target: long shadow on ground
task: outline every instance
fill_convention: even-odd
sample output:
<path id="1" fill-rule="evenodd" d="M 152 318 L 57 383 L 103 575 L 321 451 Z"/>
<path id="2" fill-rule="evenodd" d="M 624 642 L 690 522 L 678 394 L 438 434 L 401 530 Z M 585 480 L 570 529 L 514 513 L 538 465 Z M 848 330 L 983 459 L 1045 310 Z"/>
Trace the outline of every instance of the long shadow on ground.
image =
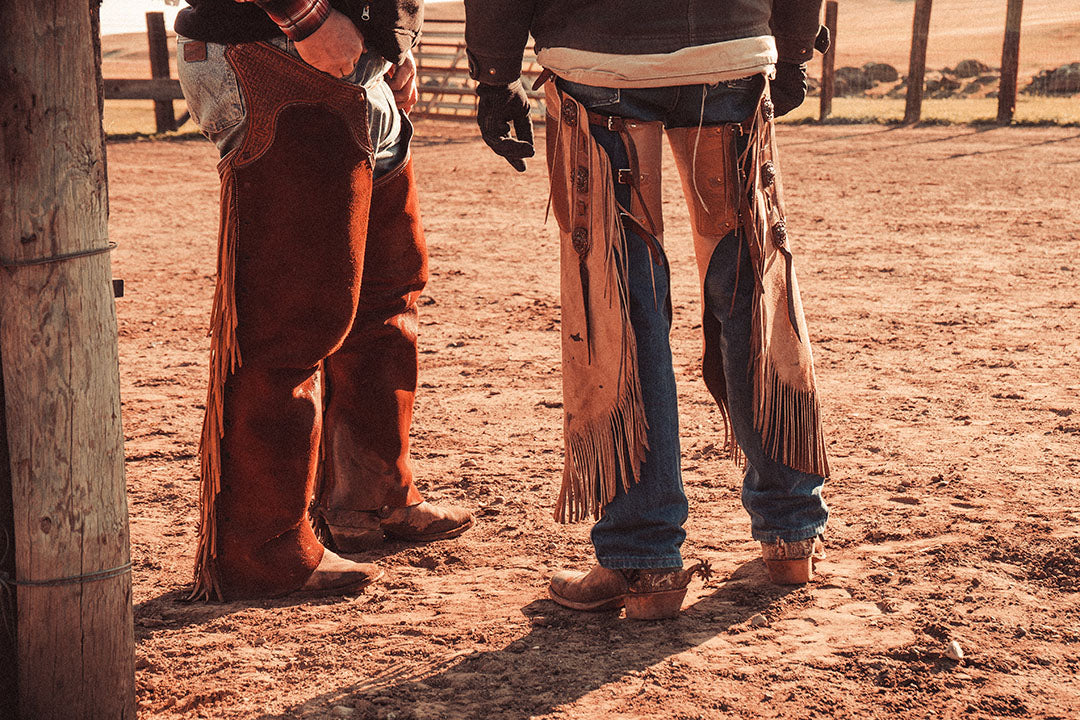
<path id="1" fill-rule="evenodd" d="M 759 613 L 766 613 L 794 589 L 768 584 L 760 559 L 744 565 L 712 591 L 684 609 L 677 619 L 655 622 L 627 621 L 615 613 L 579 613 L 563 609 L 547 599 L 534 601 L 521 609 L 534 625 L 532 631 L 500 648 L 462 656 L 443 664 L 408 659 L 405 666 L 389 667 L 377 677 L 367 678 L 296 705 L 281 715 L 262 715 L 259 720 L 326 717 L 331 704 L 357 708 L 353 718 L 395 717 L 401 720 L 428 718 L 527 718 L 545 714 L 627 676 L 647 678 L 650 666 L 703 644 Z"/>

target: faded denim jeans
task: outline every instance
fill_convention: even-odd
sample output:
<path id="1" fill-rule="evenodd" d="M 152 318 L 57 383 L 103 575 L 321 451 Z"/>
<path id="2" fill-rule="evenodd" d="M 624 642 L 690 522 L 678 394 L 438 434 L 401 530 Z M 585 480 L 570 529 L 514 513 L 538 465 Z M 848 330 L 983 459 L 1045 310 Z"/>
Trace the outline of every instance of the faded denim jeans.
<path id="1" fill-rule="evenodd" d="M 670 344 L 670 292 L 666 257 L 655 267 L 648 246 L 629 224 L 625 226 L 628 245 L 630 316 L 637 342 L 639 371 L 647 420 L 649 446 L 639 482 L 625 492 L 620 489 L 590 533 L 600 565 L 615 569 L 680 567 L 688 506 L 682 483 L 677 398 Z M 753 279 L 748 248 L 732 233 L 719 244 L 710 261 L 704 284 L 706 310 L 720 320 L 724 368 L 733 432 L 748 462 L 742 485 L 742 503 L 750 515 L 752 538 L 766 542 L 803 540 L 823 533 L 829 514 L 821 494 L 824 478 L 794 470 L 767 457 L 753 422 L 753 389 L 749 374 Z M 653 88 L 600 88 L 559 80 L 557 86 L 594 112 L 648 121 L 661 121 L 669 128 L 741 122 L 755 110 L 764 85 L 762 75 L 708 86 L 696 85 Z M 629 166 L 628 155 L 618 133 L 592 125 L 591 134 L 609 155 L 614 173 Z M 631 187 L 614 182 L 618 203 L 629 208 Z"/>
<path id="2" fill-rule="evenodd" d="M 206 42 L 206 59 L 190 62 L 185 60 L 184 46 L 194 41 L 178 35 L 177 59 L 179 79 L 192 119 L 203 134 L 215 143 L 222 157 L 243 141 L 246 126 L 244 101 L 233 70 L 224 57 L 225 45 Z M 408 156 L 412 127 L 406 116 L 397 109 L 392 91 L 383 77 L 391 65 L 374 52 L 365 52 L 357 63 L 353 73 L 346 80 L 366 90 L 369 132 L 375 152 L 374 177 L 378 178 L 401 164 Z M 282 36 L 268 42 L 298 58 L 293 42 Z"/>

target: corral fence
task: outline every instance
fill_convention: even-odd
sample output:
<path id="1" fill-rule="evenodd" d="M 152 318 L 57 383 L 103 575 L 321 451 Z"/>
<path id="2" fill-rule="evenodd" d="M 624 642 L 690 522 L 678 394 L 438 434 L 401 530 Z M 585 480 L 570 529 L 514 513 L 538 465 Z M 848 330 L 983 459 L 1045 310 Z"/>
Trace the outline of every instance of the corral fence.
<path id="1" fill-rule="evenodd" d="M 432 20 L 426 22 L 420 42 L 415 50 L 420 98 L 412 112 L 415 116 L 471 120 L 476 114 L 475 82 L 469 76 L 463 20 Z M 180 118 L 175 117 L 172 102 L 183 98 L 178 79 L 170 78 L 169 53 L 162 12 L 146 13 L 152 79 L 104 79 L 105 99 L 140 99 L 154 101 L 157 133 L 175 130 L 189 118 L 186 113 Z M 1012 121 L 1016 106 L 1019 41 L 1023 0 L 995 0 L 1008 5 L 999 84 L 997 123 L 1007 125 Z M 921 119 L 928 34 L 932 0 L 915 0 L 904 123 L 916 123 Z M 834 0 L 826 2 L 825 23 L 831 32 L 833 46 L 824 57 L 820 99 L 819 121 L 824 121 L 831 116 L 835 84 L 835 60 L 837 43 L 838 3 Z M 531 87 L 541 70 L 530 42 L 523 60 L 522 75 L 528 95 L 533 99 L 533 115 L 540 120 L 544 115 L 544 93 Z"/>
<path id="2" fill-rule="evenodd" d="M 912 33 L 903 124 L 912 124 L 921 121 L 925 84 L 927 50 L 933 0 L 915 0 L 913 10 Z M 1006 3 L 1006 17 L 1002 48 L 1001 72 L 999 81 L 997 123 L 1008 126 L 1015 115 L 1018 87 L 1020 33 L 1024 0 L 996 0 Z M 825 23 L 832 37 L 832 45 L 823 60 L 819 120 L 824 121 L 831 115 L 835 86 L 835 60 L 837 41 L 838 1 L 828 0 L 825 5 Z"/>
<path id="3" fill-rule="evenodd" d="M 170 77 L 169 48 L 165 29 L 164 16 L 161 12 L 146 12 L 147 33 L 151 71 L 151 79 L 103 79 L 105 100 L 153 100 L 155 109 L 155 124 L 157 133 L 174 131 L 185 123 L 189 117 L 188 112 L 177 118 L 174 113 L 173 100 L 184 100 L 179 81 Z"/>
<path id="4" fill-rule="evenodd" d="M 421 41 L 414 51 L 417 67 L 419 101 L 411 113 L 415 116 L 460 119 L 475 118 L 476 106 L 475 83 L 469 77 L 464 35 L 464 22 L 452 20 L 428 20 Z M 187 121 L 189 115 L 175 116 L 173 101 L 184 100 L 178 79 L 170 78 L 169 55 L 163 13 L 150 11 L 146 16 L 152 78 L 122 78 L 104 79 L 105 100 L 150 100 L 154 101 L 156 129 L 158 133 L 176 130 Z M 522 74 L 528 94 L 534 99 L 533 112 L 536 117 L 543 118 L 543 92 L 531 90 L 532 83 L 541 71 L 530 44 L 525 55 Z"/>
<path id="5" fill-rule="evenodd" d="M 411 114 L 415 116 L 466 119 L 475 118 L 476 110 L 475 80 L 470 80 L 464 33 L 464 22 L 459 20 L 426 20 L 419 45 L 414 50 L 417 67 L 419 90 L 419 100 Z M 540 118 L 544 116 L 544 94 L 542 90 L 532 90 L 532 84 L 541 71 L 530 42 L 523 61 L 522 76 L 526 91 L 533 100 L 533 116 Z"/>

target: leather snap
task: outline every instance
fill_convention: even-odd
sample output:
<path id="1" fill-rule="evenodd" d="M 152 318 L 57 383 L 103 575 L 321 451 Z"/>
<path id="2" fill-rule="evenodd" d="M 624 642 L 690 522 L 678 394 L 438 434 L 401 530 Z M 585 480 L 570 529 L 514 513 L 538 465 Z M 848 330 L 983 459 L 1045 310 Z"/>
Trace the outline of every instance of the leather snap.
<path id="1" fill-rule="evenodd" d="M 584 255 L 589 252 L 590 246 L 589 235 L 587 229 L 583 227 L 578 227 L 573 231 L 571 239 L 574 250 L 580 255 Z"/>
<path id="2" fill-rule="evenodd" d="M 776 178 L 776 171 L 774 163 L 771 161 L 767 161 L 762 165 L 761 172 L 761 182 L 767 187 L 772 185 Z"/>
<path id="3" fill-rule="evenodd" d="M 774 119 L 775 109 L 773 102 L 767 97 L 762 104 L 762 110 L 765 121 L 771 121 Z"/>
<path id="4" fill-rule="evenodd" d="M 778 220 L 772 227 L 772 236 L 774 244 L 779 248 L 784 247 L 787 243 L 787 235 L 786 224 L 784 220 Z"/>
<path id="5" fill-rule="evenodd" d="M 577 117 L 578 113 L 576 105 L 571 102 L 565 102 L 562 107 L 562 118 L 565 123 L 569 125 L 577 125 Z"/>
<path id="6" fill-rule="evenodd" d="M 586 167 L 580 166 L 577 170 L 575 176 L 575 185 L 578 192 L 583 194 L 588 192 L 588 184 L 589 172 Z"/>

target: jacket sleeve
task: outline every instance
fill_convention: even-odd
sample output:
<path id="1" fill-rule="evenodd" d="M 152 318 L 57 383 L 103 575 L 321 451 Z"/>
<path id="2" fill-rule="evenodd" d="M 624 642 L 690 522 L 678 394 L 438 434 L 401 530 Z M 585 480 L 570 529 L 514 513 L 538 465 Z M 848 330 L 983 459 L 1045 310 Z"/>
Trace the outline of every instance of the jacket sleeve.
<path id="1" fill-rule="evenodd" d="M 815 41 L 820 25 L 820 12 L 823 0 L 773 0 L 773 5 L 770 23 L 776 42 L 780 62 L 805 63 L 813 57 Z"/>
<path id="2" fill-rule="evenodd" d="M 264 10 L 267 14 L 281 29 L 284 34 L 294 41 L 304 40 L 320 28 L 329 15 L 331 9 L 329 0 L 235 0 L 239 2 L 253 2 Z"/>
<path id="3" fill-rule="evenodd" d="M 419 0 L 337 0 L 334 6 L 340 6 L 343 12 L 353 20 L 364 37 L 365 44 L 373 49 L 393 64 L 399 64 L 411 48 L 415 46 L 419 39 L 423 18 L 423 2 Z"/>
<path id="4" fill-rule="evenodd" d="M 537 0 L 465 0 L 466 18 L 466 40 L 470 71 L 472 79 L 489 84 L 511 83 L 520 77 L 522 63 Z"/>

